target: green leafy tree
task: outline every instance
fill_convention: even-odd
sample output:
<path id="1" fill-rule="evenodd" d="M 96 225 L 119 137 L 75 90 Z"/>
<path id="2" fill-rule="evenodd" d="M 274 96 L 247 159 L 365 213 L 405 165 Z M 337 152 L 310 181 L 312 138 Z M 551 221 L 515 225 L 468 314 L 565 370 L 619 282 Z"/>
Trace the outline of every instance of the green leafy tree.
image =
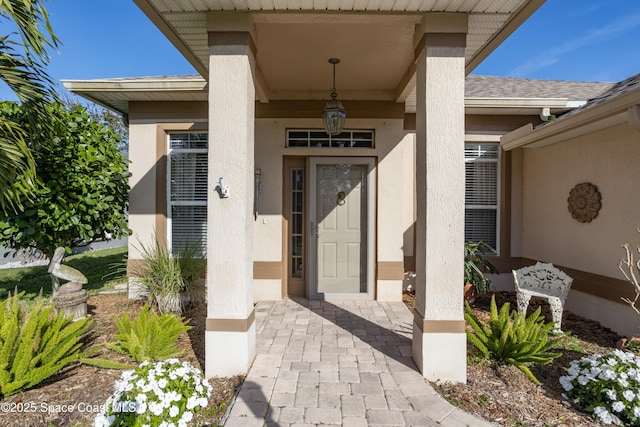
<path id="1" fill-rule="evenodd" d="M 51 27 L 46 9 L 42 0 L 0 0 L 0 67 L 0 81 L 4 82 L 15 94 L 22 106 L 30 123 L 40 123 L 45 114 L 44 107 L 54 98 L 53 83 L 44 69 L 49 61 L 48 49 L 57 47 L 59 42 Z M 0 212 L 14 212 L 21 207 L 20 201 L 23 196 L 31 193 L 35 175 L 35 162 L 25 141 L 26 131 L 20 124 L 0 118 Z"/>
<path id="2" fill-rule="evenodd" d="M 67 110 L 72 111 L 79 106 L 84 106 L 91 120 L 111 127 L 121 138 L 119 145 L 120 149 L 128 156 L 128 138 L 129 136 L 128 127 L 124 120 L 123 116 L 111 110 L 94 103 L 81 100 L 78 96 L 71 94 L 66 93 L 58 95 Z"/>
<path id="3" fill-rule="evenodd" d="M 50 257 L 57 246 L 65 246 L 69 252 L 73 248 L 87 245 L 98 240 L 116 239 L 129 234 L 125 214 L 128 204 L 128 162 L 119 148 L 120 137 L 109 127 L 92 121 L 84 108 L 80 106 L 69 112 L 59 103 L 48 105 L 46 121 L 34 125 L 29 123 L 25 110 L 13 102 L 0 103 L 0 116 L 26 128 L 28 132 L 27 143 L 37 164 L 36 171 L 37 178 L 33 196 L 21 198 L 23 210 L 17 214 L 5 216 L 0 222 L 0 243 L 16 250 L 36 249 Z"/>

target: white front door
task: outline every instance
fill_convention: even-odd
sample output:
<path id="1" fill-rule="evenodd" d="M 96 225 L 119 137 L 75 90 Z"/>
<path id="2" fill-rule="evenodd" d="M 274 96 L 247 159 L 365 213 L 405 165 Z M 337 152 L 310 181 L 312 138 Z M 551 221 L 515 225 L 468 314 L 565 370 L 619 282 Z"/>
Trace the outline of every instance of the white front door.
<path id="1" fill-rule="evenodd" d="M 309 297 L 316 299 L 372 299 L 373 263 L 373 211 L 370 206 L 373 196 L 373 159 L 364 158 L 327 158 L 310 158 L 310 227 L 309 252 L 311 260 Z"/>

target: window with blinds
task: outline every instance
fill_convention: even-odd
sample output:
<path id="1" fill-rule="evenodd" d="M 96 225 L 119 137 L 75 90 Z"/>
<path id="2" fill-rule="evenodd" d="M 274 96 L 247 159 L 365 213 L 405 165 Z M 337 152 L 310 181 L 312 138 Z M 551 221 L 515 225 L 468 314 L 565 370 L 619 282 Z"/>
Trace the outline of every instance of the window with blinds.
<path id="1" fill-rule="evenodd" d="M 187 132 L 185 133 L 169 133 L 168 166 L 168 183 L 169 243 L 174 254 L 180 252 L 188 242 L 191 245 L 197 244 L 201 247 L 200 254 L 204 255 L 206 251 L 207 229 L 207 186 L 208 144 L 207 133 Z"/>
<path id="2" fill-rule="evenodd" d="M 465 143 L 465 242 L 471 242 L 482 241 L 498 251 L 499 197 L 499 169 L 500 145 L 495 143 Z"/>

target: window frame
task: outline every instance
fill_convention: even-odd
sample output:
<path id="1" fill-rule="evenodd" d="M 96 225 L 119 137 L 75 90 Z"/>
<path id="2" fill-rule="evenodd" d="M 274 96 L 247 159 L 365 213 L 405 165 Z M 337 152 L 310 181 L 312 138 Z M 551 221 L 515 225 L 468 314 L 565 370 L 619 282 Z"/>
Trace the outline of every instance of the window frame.
<path id="1" fill-rule="evenodd" d="M 375 149 L 375 130 L 371 129 L 346 129 L 341 132 L 341 134 L 336 136 L 332 136 L 325 133 L 324 129 L 298 129 L 292 128 L 290 129 L 286 129 L 286 143 L 284 147 L 294 149 L 298 148 L 303 149 L 310 149 L 314 148 L 325 149 Z M 370 142 L 370 146 L 355 146 L 351 145 L 347 146 L 333 146 L 334 140 L 343 140 L 346 138 L 339 136 L 346 134 L 350 134 L 349 140 L 353 143 L 356 141 Z M 370 138 L 354 138 L 354 135 L 359 133 L 365 133 L 370 135 Z M 313 141 L 326 141 L 328 145 L 326 146 L 311 145 Z M 291 145 L 291 140 L 302 141 L 306 140 L 306 145 Z M 296 132 L 307 134 L 306 138 L 297 137 L 292 137 L 291 134 Z M 313 136 L 314 133 L 322 134 L 322 138 Z"/>
<path id="2" fill-rule="evenodd" d="M 500 256 L 501 252 L 501 228 L 502 180 L 502 149 L 499 142 L 487 141 L 477 141 L 465 140 L 465 165 L 468 163 L 495 163 L 496 185 L 495 191 L 496 201 L 496 205 L 471 205 L 467 204 L 465 196 L 465 218 L 467 209 L 474 210 L 491 209 L 495 209 L 496 214 L 495 233 L 495 248 L 496 253 L 491 255 Z M 497 155 L 495 159 L 468 159 L 466 155 L 467 146 L 490 146 L 495 147 Z M 465 167 L 465 192 L 466 194 L 467 176 Z M 465 232 L 465 243 L 467 242 Z"/>
<path id="3" fill-rule="evenodd" d="M 172 201 L 172 167 L 171 165 L 172 155 L 185 153 L 192 154 L 208 154 L 209 150 L 209 135 L 207 131 L 177 131 L 167 131 L 166 138 L 166 153 L 167 157 L 166 166 L 166 191 L 167 213 L 167 246 L 170 252 L 174 255 L 173 248 L 173 206 L 201 206 L 205 207 L 208 213 L 208 187 L 205 191 L 205 200 L 184 200 Z M 171 148 L 172 136 L 177 134 L 207 134 L 206 143 L 207 148 Z M 203 257 L 206 255 L 207 241 L 206 233 L 202 236 Z M 207 168 L 208 166 L 208 157 L 207 159 Z M 209 222 L 207 217 L 205 221 Z"/>

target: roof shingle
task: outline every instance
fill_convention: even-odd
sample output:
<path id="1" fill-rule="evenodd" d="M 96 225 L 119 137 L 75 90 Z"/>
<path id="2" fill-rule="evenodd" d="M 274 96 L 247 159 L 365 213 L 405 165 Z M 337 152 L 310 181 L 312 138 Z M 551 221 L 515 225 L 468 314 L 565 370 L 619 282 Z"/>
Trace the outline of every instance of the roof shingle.
<path id="1" fill-rule="evenodd" d="M 470 75 L 466 77 L 465 97 L 502 98 L 567 98 L 571 101 L 587 101 L 600 95 L 612 87 L 615 83 L 565 81 L 559 80 L 541 80 L 474 75 Z"/>

